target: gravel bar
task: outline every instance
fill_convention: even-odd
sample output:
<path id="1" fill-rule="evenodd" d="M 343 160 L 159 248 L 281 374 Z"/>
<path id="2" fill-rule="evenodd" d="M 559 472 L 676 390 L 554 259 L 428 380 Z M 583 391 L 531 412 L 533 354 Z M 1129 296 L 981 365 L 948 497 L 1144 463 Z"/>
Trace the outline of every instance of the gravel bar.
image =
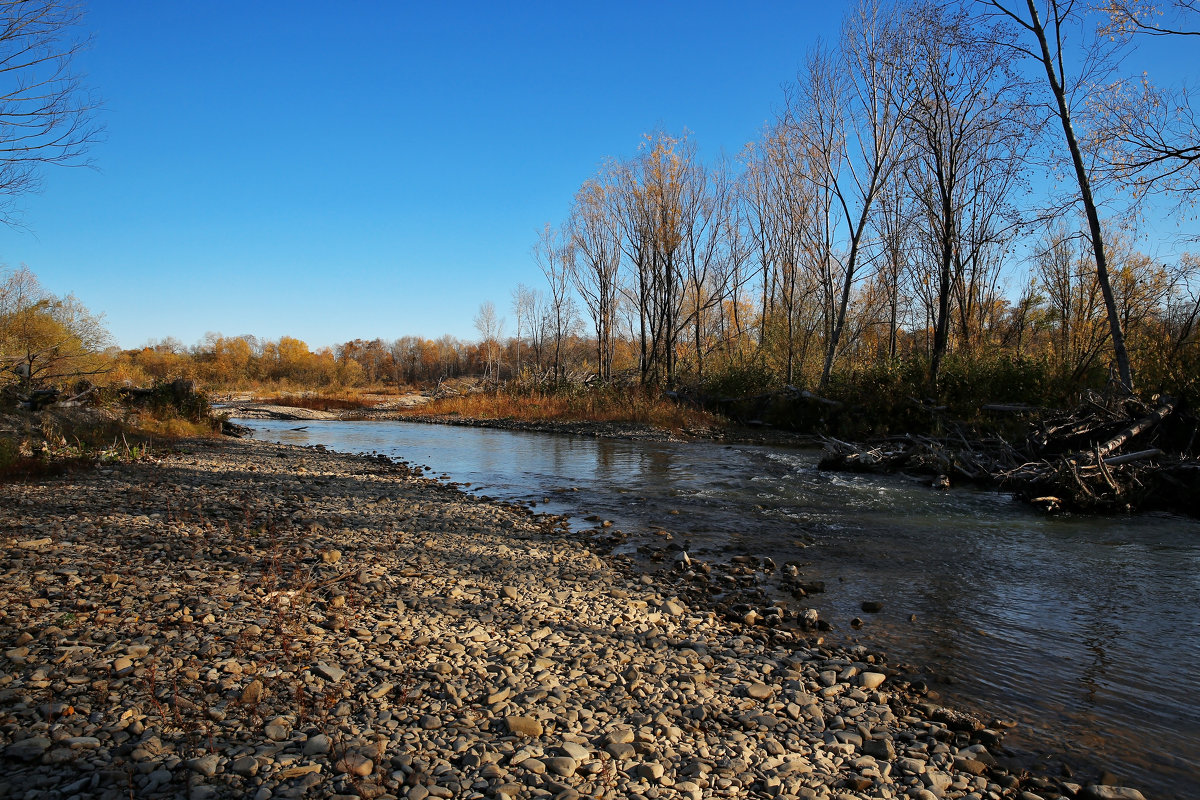
<path id="1" fill-rule="evenodd" d="M 894 674 L 881 656 L 829 647 L 799 631 L 731 621 L 678 589 L 671 577 L 641 575 L 557 518 L 470 496 L 390 460 L 245 440 L 189 442 L 162 458 L 0 486 L 0 647 L 0 798 L 317 797 L 408 798 L 646 798 L 918 798 L 1141 798 L 1131 789 L 1079 786 L 1006 767 L 999 729 L 892 689 Z"/>

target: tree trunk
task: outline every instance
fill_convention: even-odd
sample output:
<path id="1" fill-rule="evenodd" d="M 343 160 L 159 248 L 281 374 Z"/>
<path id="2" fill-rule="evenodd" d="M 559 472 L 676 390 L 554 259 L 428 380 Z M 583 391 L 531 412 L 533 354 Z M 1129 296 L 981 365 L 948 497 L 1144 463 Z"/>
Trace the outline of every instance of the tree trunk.
<path id="1" fill-rule="evenodd" d="M 1026 0 L 1031 19 L 1031 25 L 1040 46 L 1042 63 L 1056 101 L 1059 117 L 1070 152 L 1088 222 L 1096 264 L 1097 278 L 1104 299 L 1117 366 L 1121 381 L 1126 391 L 1132 393 L 1134 386 L 1124 335 L 1113 292 L 1110 283 L 1100 219 L 1091 190 L 1090 181 L 1073 127 L 1064 89 L 1054 66 L 1054 59 L 1050 51 L 1045 29 L 1038 15 L 1035 0 Z"/>

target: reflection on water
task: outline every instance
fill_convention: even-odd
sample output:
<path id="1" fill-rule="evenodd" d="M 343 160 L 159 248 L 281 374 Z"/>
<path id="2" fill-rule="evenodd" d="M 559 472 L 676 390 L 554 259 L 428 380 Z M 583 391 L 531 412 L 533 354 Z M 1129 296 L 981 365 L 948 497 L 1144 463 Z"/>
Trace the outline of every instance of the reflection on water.
<path id="1" fill-rule="evenodd" d="M 830 588 L 817 605 L 844 633 L 955 684 L 950 690 L 994 715 L 1019 718 L 1044 746 L 1089 758 L 1146 790 L 1147 797 L 1200 797 L 1200 705 L 1194 699 L 1200 671 L 1200 522 L 1160 514 L 1134 518 L 1044 517 L 999 494 L 964 490 L 936 493 L 911 480 L 817 472 L 816 453 L 760 447 L 626 441 L 390 422 L 310 423 L 250 421 L 261 438 L 356 452 L 379 452 L 432 468 L 493 497 L 537 502 L 540 510 L 573 515 L 599 514 L 631 535 L 666 529 L 696 553 L 729 549 L 801 562 Z M 882 600 L 885 608 L 857 633 L 846 625 L 864 600 Z"/>

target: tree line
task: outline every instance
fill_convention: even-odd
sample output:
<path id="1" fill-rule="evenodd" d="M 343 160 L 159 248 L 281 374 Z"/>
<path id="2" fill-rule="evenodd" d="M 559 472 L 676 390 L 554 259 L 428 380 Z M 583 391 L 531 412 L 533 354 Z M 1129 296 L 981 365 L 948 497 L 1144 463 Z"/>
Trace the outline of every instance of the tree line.
<path id="1" fill-rule="evenodd" d="M 811 47 L 770 125 L 736 156 L 704 163 L 691 133 L 651 132 L 632 157 L 608 160 L 577 190 L 567 219 L 541 231 L 532 255 L 547 279 L 544 291 L 514 291 L 515 338 L 548 336 L 552 377 L 583 366 L 564 357 L 560 345 L 585 331 L 591 348 L 586 368 L 602 380 L 633 374 L 643 385 L 702 385 L 749 372 L 763 381 L 827 388 L 836 376 L 918 361 L 932 394 L 947 361 L 1033 360 L 1063 388 L 1112 382 L 1131 391 L 1139 383 L 1153 390 L 1195 374 L 1200 262 L 1187 252 L 1163 261 L 1138 249 L 1152 198 L 1182 214 L 1200 194 L 1200 133 L 1183 88 L 1164 89 L 1114 78 L 1125 49 L 1140 35 L 1189 35 L 1182 27 L 1199 16 L 1192 3 L 1177 3 L 1164 14 L 1142 3 L 977 2 L 960 4 L 864 0 L 846 15 L 838 41 Z M 484 340 L 496 339 L 494 324 L 478 328 Z"/>

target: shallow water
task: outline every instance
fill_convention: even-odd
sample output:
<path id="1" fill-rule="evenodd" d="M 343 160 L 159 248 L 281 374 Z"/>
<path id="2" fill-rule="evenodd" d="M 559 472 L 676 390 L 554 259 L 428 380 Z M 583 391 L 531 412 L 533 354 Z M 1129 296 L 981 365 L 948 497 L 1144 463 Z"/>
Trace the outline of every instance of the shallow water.
<path id="1" fill-rule="evenodd" d="M 1200 521 L 1167 515 L 1112 518 L 1079 516 L 1045 517 L 1001 494 L 969 490 L 934 492 L 910 479 L 817 472 L 815 452 L 756 446 L 632 441 L 395 422 L 288 422 L 249 420 L 259 438 L 350 452 L 377 452 L 422 465 L 494 498 L 537 502 L 538 510 L 572 515 L 581 528 L 583 515 L 598 514 L 634 537 L 665 529 L 693 553 L 727 550 L 811 564 L 804 573 L 827 582 L 828 592 L 811 599 L 844 640 L 860 641 L 901 661 L 921 665 L 951 699 L 969 704 L 986 714 L 1018 719 L 1026 733 L 1016 743 L 1071 756 L 1076 763 L 1109 769 L 1152 798 L 1200 796 Z M 863 600 L 883 601 L 883 613 L 867 616 L 858 608 Z M 852 631 L 847 622 L 856 615 L 868 621 L 861 631 Z"/>

